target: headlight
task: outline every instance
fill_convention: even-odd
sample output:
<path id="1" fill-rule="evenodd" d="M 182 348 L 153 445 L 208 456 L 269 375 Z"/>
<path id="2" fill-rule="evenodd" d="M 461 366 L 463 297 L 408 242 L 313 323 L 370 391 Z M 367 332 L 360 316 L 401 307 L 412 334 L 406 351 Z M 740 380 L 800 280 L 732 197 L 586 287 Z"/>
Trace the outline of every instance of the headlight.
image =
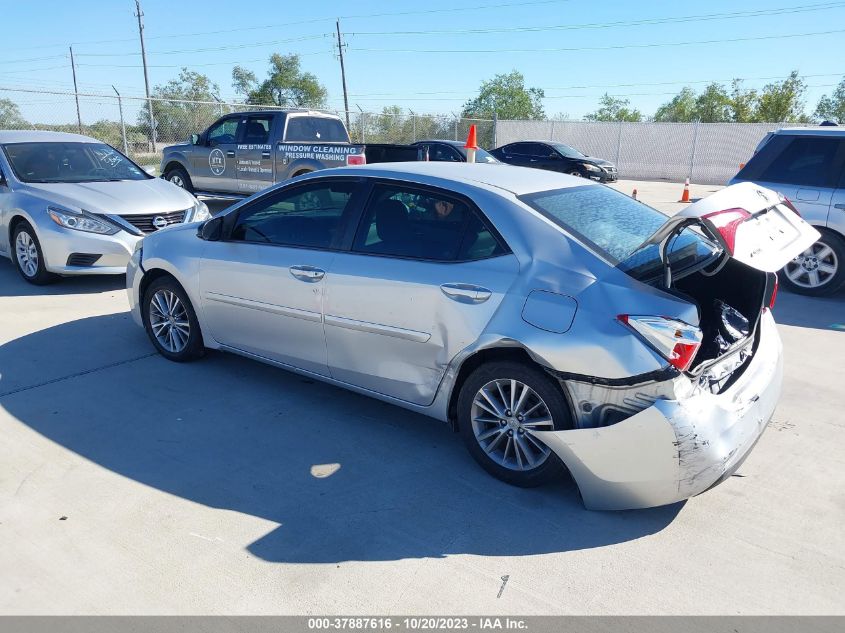
<path id="1" fill-rule="evenodd" d="M 197 200 L 193 208 L 191 216 L 189 221 L 192 222 L 204 221 L 211 218 L 211 215 L 207 206 L 204 202 Z"/>
<path id="2" fill-rule="evenodd" d="M 48 214 L 55 223 L 62 227 L 74 230 L 106 235 L 112 235 L 116 233 L 120 230 L 118 227 L 87 212 L 78 213 L 51 206 L 47 206 L 47 210 Z"/>
<path id="3" fill-rule="evenodd" d="M 582 167 L 588 171 L 593 172 L 601 172 L 602 170 L 600 167 L 593 164 L 586 163 L 582 163 Z"/>

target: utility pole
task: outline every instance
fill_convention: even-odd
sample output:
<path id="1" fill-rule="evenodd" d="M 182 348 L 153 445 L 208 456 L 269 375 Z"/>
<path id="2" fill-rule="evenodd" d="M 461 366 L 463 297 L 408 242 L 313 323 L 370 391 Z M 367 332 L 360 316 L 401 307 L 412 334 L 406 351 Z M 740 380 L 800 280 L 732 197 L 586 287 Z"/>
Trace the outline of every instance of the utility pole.
<path id="1" fill-rule="evenodd" d="M 348 130 L 350 125 L 349 110 L 347 88 L 345 73 L 343 50 L 343 46 L 341 38 L 341 34 L 339 24 L 339 19 L 336 21 L 338 49 L 341 69 L 342 80 L 346 118 L 346 125 Z"/>
<path id="2" fill-rule="evenodd" d="M 72 46 L 69 47 L 70 53 L 70 57 L 72 69 L 76 107 L 78 123 L 78 130 L 79 134 L 82 134 L 82 127 L 80 109 L 76 75 L 75 69 L 75 65 L 73 53 Z"/>
<path id="3" fill-rule="evenodd" d="M 149 117 L 150 127 L 150 136 L 154 153 L 156 149 L 156 137 L 155 122 L 152 103 L 150 96 L 150 90 L 143 32 L 144 28 L 143 23 L 143 13 L 140 4 L 140 0 L 136 0 L 136 15 L 138 22 L 138 27 L 140 40 L 142 60 Z"/>

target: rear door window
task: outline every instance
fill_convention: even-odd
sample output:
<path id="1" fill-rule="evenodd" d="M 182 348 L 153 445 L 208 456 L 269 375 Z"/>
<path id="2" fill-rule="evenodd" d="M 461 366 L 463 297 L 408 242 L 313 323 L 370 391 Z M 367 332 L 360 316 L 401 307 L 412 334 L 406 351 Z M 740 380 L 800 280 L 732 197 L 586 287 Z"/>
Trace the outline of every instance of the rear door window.
<path id="1" fill-rule="evenodd" d="M 509 252 L 504 243 L 473 206 L 463 199 L 433 190 L 425 190 L 395 185 L 380 184 L 374 187 L 353 243 L 353 251 L 366 254 L 383 255 L 431 261 L 471 261 L 497 256 Z"/>
<path id="2" fill-rule="evenodd" d="M 773 136 L 739 173 L 739 177 L 746 180 L 794 185 L 800 187 L 833 187 L 842 167 L 845 149 L 845 141 L 832 137 L 778 134 Z"/>

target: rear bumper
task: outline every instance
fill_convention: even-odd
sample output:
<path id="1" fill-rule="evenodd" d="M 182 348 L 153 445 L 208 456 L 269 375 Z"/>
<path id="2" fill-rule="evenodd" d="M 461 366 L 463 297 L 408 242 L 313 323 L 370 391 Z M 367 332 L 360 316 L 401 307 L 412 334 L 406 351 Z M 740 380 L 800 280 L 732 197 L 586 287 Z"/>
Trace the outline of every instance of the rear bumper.
<path id="1" fill-rule="evenodd" d="M 585 505 L 588 509 L 613 510 L 653 507 L 681 501 L 705 491 L 729 476 L 739 467 L 763 432 L 775 409 L 780 395 L 782 379 L 782 347 L 772 315 L 768 310 L 761 319 L 761 341 L 743 376 L 721 395 L 698 391 L 684 400 L 662 400 L 617 424 L 600 428 L 536 433 L 564 462 L 578 485 Z"/>

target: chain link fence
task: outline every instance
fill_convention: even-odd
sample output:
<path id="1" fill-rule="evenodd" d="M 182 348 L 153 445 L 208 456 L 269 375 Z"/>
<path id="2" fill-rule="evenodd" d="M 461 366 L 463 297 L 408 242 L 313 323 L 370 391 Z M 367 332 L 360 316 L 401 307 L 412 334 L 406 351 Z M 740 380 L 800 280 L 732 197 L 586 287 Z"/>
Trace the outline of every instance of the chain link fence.
<path id="1" fill-rule="evenodd" d="M 589 155 L 603 158 L 616 163 L 621 178 L 680 181 L 688 177 L 694 182 L 704 184 L 722 184 L 736 174 L 740 164 L 747 161 L 762 138 L 779 124 L 612 122 L 465 119 L 455 115 L 428 115 L 415 113 L 330 111 L 349 121 L 349 132 L 353 143 L 392 143 L 405 144 L 424 139 L 466 140 L 470 125 L 476 124 L 479 144 L 487 149 L 521 140 L 551 140 L 566 143 Z M 163 146 L 185 141 L 191 134 L 201 132 L 222 115 L 237 111 L 280 108 L 232 103 L 150 99 L 113 95 L 27 90 L 0 87 L 0 129 L 39 129 L 82 133 L 109 143 L 143 165 L 158 165 Z M 149 103 L 152 107 L 155 122 L 155 136 L 151 133 Z"/>
<path id="2" fill-rule="evenodd" d="M 627 179 L 683 181 L 688 176 L 692 182 L 703 184 L 723 184 L 736 174 L 740 165 L 750 158 L 758 144 L 768 132 L 779 127 L 777 123 L 680 123 L 499 120 L 497 127 L 497 137 L 500 145 L 522 140 L 551 140 L 571 145 L 583 153 L 609 160 L 617 165 L 620 177 Z"/>
<path id="3" fill-rule="evenodd" d="M 0 88 L 0 129 L 35 129 L 79 133 L 97 138 L 119 149 L 143 165 L 159 164 L 163 147 L 185 141 L 191 134 L 201 132 L 222 115 L 240 111 L 283 109 L 276 106 L 250 105 L 212 101 L 184 101 L 113 95 Z M 387 143 L 406 144 L 425 139 L 466 140 L 470 124 L 476 124 L 479 143 L 486 148 L 495 144 L 495 121 L 468 119 L 447 115 L 427 115 L 411 113 L 348 112 L 350 138 L 353 143 Z M 151 133 L 149 109 L 151 103 L 156 134 Z M 347 120 L 345 111 L 324 110 Z M 79 116 L 77 121 L 77 101 Z"/>

